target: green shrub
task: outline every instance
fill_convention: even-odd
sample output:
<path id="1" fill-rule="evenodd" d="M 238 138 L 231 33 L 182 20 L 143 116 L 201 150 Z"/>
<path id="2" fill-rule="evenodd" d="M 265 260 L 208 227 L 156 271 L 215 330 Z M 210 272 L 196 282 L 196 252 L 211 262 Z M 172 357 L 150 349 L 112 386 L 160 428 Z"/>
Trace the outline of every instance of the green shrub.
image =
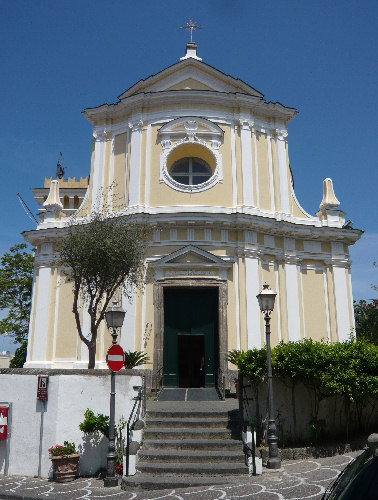
<path id="1" fill-rule="evenodd" d="M 131 369 L 137 366 L 139 366 L 148 363 L 150 360 L 148 356 L 144 353 L 141 351 L 124 351 L 125 357 L 124 365 L 126 369 Z"/>

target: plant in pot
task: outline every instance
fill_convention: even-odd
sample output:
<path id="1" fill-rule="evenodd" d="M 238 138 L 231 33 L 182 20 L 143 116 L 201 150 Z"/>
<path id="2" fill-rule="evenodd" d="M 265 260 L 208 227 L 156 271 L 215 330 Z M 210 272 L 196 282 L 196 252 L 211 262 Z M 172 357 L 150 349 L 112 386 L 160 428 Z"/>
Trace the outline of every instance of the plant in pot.
<path id="1" fill-rule="evenodd" d="M 49 453 L 52 463 L 55 480 L 60 483 L 73 481 L 77 477 L 80 454 L 76 453 L 76 449 L 75 444 L 67 441 L 64 441 L 63 445 L 56 444 L 56 445 L 49 448 Z"/>
<path id="2" fill-rule="evenodd" d="M 150 359 L 149 358 L 146 354 L 141 351 L 124 351 L 125 357 L 124 365 L 126 369 L 131 369 L 137 366 L 139 366 L 148 363 Z"/>

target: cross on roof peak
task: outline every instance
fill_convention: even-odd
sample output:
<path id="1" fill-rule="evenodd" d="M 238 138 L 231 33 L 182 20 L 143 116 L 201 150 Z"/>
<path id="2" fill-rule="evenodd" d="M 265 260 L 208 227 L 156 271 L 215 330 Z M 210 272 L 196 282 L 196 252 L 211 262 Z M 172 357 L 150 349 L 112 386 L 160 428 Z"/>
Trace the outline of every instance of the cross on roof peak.
<path id="1" fill-rule="evenodd" d="M 190 43 L 193 43 L 192 37 L 193 33 L 193 31 L 200 29 L 202 29 L 202 26 L 198 25 L 192 18 L 189 18 L 189 20 L 185 25 L 181 26 L 181 29 L 185 29 L 188 31 L 190 31 Z"/>

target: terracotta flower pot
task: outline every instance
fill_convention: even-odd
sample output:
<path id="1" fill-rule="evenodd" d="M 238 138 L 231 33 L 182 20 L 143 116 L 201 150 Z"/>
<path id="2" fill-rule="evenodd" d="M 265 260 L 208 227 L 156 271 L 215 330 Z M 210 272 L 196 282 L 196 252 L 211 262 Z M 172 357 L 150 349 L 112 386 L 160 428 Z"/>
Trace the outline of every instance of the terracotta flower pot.
<path id="1" fill-rule="evenodd" d="M 56 482 L 61 483 L 74 481 L 73 480 L 77 477 L 80 454 L 73 454 L 72 455 L 62 456 L 54 456 L 50 457 L 52 461 L 54 475 Z"/>

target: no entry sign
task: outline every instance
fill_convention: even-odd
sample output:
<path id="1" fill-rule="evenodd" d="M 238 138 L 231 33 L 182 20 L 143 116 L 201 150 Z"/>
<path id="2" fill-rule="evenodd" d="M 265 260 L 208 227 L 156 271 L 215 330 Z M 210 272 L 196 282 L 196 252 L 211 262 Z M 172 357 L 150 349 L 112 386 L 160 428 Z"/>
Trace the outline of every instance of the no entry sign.
<path id="1" fill-rule="evenodd" d="M 115 372 L 120 370 L 123 367 L 124 363 L 124 352 L 121 346 L 117 345 L 112 345 L 109 349 L 107 353 L 106 359 L 109 369 Z"/>

